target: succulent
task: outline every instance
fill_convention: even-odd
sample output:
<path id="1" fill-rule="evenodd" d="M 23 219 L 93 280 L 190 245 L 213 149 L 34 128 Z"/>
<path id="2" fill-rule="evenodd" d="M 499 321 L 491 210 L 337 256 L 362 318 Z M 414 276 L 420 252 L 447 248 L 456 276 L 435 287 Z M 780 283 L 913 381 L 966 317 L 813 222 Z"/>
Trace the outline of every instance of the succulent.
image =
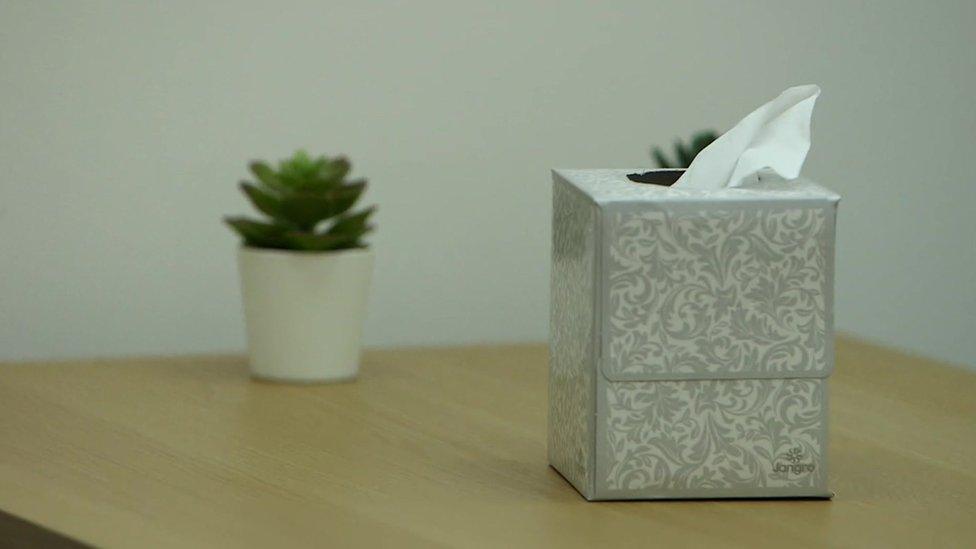
<path id="1" fill-rule="evenodd" d="M 713 130 L 704 130 L 695 134 L 687 145 L 680 140 L 682 139 L 676 139 L 674 144 L 675 154 L 675 162 L 671 162 L 660 147 L 654 147 L 651 154 L 658 166 L 663 169 L 673 169 L 688 168 L 695 157 L 706 147 L 718 138 L 719 134 Z"/>
<path id="2" fill-rule="evenodd" d="M 310 251 L 327 251 L 367 247 L 361 238 L 374 227 L 367 222 L 376 207 L 371 207 L 354 212 L 349 211 L 366 189 L 366 181 L 362 179 L 346 181 L 352 165 L 345 157 L 328 158 L 324 156 L 313 158 L 303 151 L 298 151 L 292 157 L 279 162 L 276 170 L 261 160 L 250 163 L 249 168 L 257 182 L 242 181 L 239 186 L 254 207 L 269 219 L 257 220 L 244 217 L 226 217 L 225 222 L 242 237 L 244 245 L 250 247 Z"/>

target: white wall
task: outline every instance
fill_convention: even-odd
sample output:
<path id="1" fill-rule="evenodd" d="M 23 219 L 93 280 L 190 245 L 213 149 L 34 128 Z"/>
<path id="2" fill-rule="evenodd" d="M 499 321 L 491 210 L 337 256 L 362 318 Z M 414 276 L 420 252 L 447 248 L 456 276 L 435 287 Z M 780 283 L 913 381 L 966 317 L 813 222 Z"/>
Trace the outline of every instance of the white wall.
<path id="1" fill-rule="evenodd" d="M 815 116 L 815 144 L 805 172 L 844 195 L 839 226 L 837 326 L 868 338 L 948 360 L 976 366 L 976 243 L 974 237 L 976 114 L 972 96 L 976 86 L 976 2 L 957 2 L 542 2 L 512 1 L 473 2 L 55 2 L 0 0 L 0 359 L 236 351 L 244 348 L 232 234 L 218 222 L 223 214 L 247 211 L 235 187 L 250 157 L 281 158 L 299 147 L 349 155 L 373 186 L 366 199 L 379 203 L 378 261 L 366 338 L 373 346 L 545 340 L 548 329 L 549 167 L 649 166 L 647 147 L 710 125 L 724 128 L 790 84 L 816 82 L 825 89 Z"/>

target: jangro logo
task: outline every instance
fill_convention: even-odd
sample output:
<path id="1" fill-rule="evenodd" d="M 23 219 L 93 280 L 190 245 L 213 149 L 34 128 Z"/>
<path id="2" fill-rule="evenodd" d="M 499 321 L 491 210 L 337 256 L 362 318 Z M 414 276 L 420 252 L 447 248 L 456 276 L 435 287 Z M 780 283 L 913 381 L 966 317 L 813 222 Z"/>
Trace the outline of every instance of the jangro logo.
<path id="1" fill-rule="evenodd" d="M 779 456 L 773 465 L 773 471 L 779 473 L 791 473 L 797 475 L 813 472 L 816 466 L 811 462 L 804 462 L 804 455 L 802 447 L 798 446 L 790 449 L 785 453 Z"/>

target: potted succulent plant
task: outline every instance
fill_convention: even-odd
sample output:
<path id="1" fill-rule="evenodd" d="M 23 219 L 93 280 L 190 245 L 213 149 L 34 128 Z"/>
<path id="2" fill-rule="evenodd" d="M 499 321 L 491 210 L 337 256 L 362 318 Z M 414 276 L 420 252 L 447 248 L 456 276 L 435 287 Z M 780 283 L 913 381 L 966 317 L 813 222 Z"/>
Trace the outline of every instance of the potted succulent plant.
<path id="1" fill-rule="evenodd" d="M 243 240 L 238 253 L 251 373 L 255 378 L 296 382 L 323 382 L 355 378 L 358 371 L 360 343 L 373 264 L 373 254 L 363 241 L 363 236 L 373 228 L 368 222 L 376 207 L 351 211 L 366 188 L 366 180 L 347 180 L 352 164 L 345 158 L 312 157 L 300 150 L 290 158 L 279 162 L 276 168 L 258 160 L 248 165 L 256 181 L 244 181 L 239 185 L 251 204 L 267 218 L 259 220 L 230 216 L 224 220 Z"/>

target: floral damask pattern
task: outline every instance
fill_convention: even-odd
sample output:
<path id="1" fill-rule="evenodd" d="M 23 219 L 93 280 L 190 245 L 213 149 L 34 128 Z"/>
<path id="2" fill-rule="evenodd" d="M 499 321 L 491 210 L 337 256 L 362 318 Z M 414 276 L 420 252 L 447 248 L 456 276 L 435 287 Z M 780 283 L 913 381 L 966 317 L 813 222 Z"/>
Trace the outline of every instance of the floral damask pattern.
<path id="1" fill-rule="evenodd" d="M 607 444 L 600 457 L 605 485 L 610 490 L 649 490 L 663 497 L 672 492 L 679 496 L 690 490 L 713 490 L 715 494 L 736 489 L 814 487 L 823 486 L 826 472 L 822 462 L 825 413 L 824 402 L 825 381 L 820 379 L 747 379 L 743 380 L 705 380 L 605 383 L 606 411 L 602 421 Z"/>
<path id="2" fill-rule="evenodd" d="M 647 376 L 766 373 L 807 374 L 827 370 L 829 362 L 827 299 L 831 224 L 825 207 L 778 209 L 751 207 L 684 211 L 647 210 L 612 213 L 608 284 L 608 373 Z"/>
<path id="3" fill-rule="evenodd" d="M 593 344 L 594 334 L 594 315 L 595 211 L 593 205 L 557 179 L 554 183 L 553 218 L 553 256 L 551 287 L 549 400 L 548 446 L 550 463 L 585 495 L 589 495 L 593 476 L 592 459 L 593 437 L 590 420 L 595 401 Z"/>

